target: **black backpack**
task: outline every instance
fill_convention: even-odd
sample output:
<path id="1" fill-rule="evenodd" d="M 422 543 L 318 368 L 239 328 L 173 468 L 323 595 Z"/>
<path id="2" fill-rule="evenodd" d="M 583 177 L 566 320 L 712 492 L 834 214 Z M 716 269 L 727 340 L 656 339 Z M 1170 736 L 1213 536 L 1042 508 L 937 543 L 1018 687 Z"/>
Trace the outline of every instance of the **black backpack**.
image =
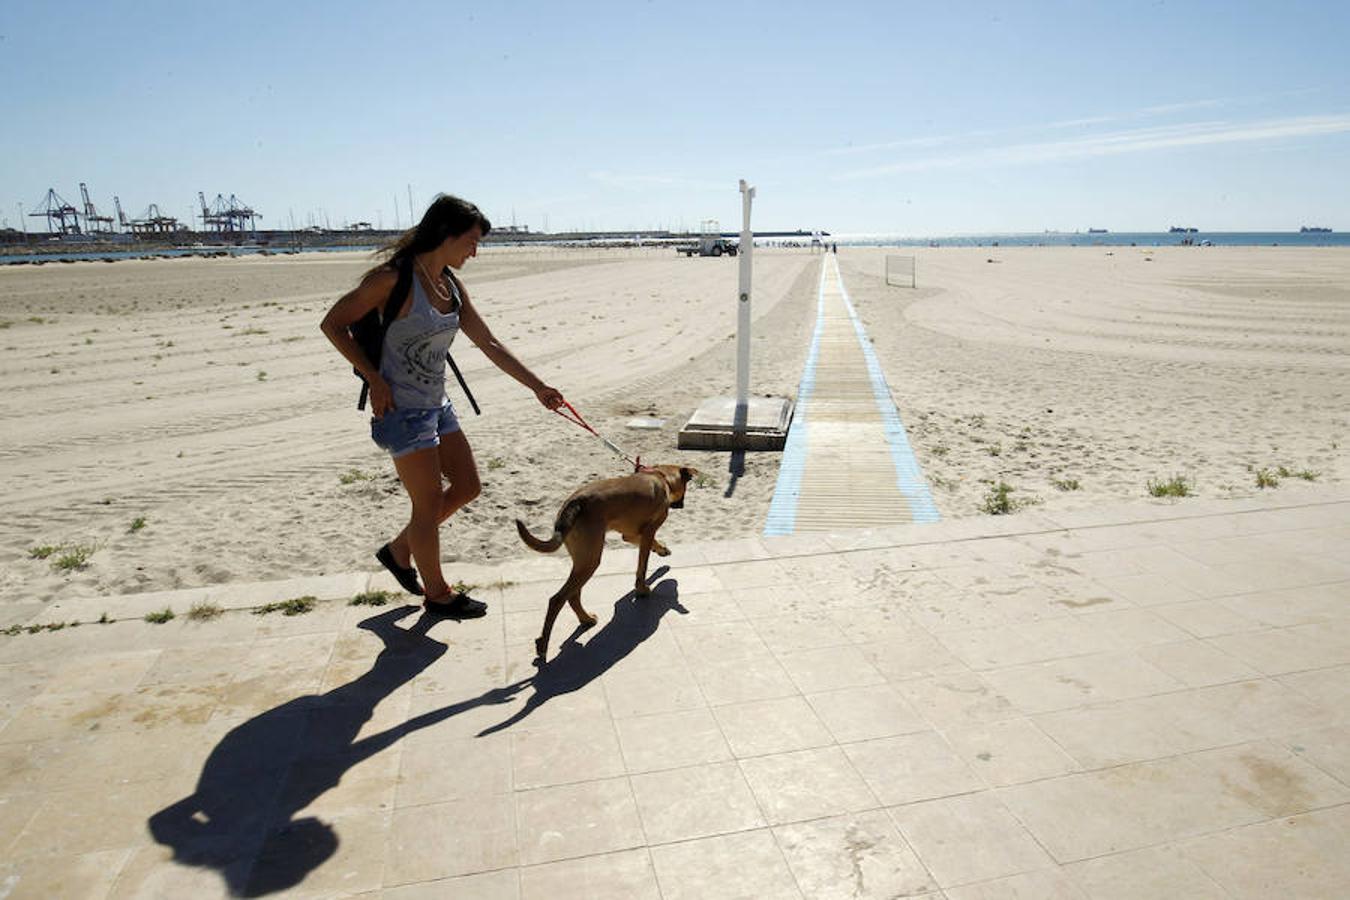
<path id="1" fill-rule="evenodd" d="M 388 327 L 396 317 L 411 289 L 413 274 L 411 257 L 407 257 L 399 264 L 397 280 L 391 293 L 383 305 L 372 309 L 349 327 L 349 332 L 373 366 L 378 370 L 381 362 L 384 340 Z M 447 361 L 476 414 L 482 413 L 454 361 L 447 350 Z M 353 371 L 362 383 L 357 405 L 357 410 L 364 410 L 369 393 L 369 385 L 362 373 L 354 367 Z"/>

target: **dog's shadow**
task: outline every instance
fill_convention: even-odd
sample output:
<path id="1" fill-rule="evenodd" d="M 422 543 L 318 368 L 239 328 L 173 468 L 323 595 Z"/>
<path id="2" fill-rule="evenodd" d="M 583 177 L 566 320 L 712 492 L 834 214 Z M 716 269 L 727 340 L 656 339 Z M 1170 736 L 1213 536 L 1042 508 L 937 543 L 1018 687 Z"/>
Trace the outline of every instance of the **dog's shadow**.
<path id="1" fill-rule="evenodd" d="M 656 632 L 662 617 L 672 610 L 686 615 L 689 611 L 679 602 L 678 581 L 674 579 L 660 580 L 670 568 L 664 565 L 649 576 L 648 583 L 654 585 L 647 596 L 641 597 L 630 591 L 615 602 L 611 618 L 583 645 L 577 639 L 590 628 L 579 625 L 560 647 L 555 657 L 539 664 L 538 672 L 509 686 L 505 690 L 518 691 L 528 686 L 534 690 L 521 708 L 508 718 L 479 732 L 481 737 L 509 728 L 527 717 L 554 697 L 577 691 L 606 673 Z"/>

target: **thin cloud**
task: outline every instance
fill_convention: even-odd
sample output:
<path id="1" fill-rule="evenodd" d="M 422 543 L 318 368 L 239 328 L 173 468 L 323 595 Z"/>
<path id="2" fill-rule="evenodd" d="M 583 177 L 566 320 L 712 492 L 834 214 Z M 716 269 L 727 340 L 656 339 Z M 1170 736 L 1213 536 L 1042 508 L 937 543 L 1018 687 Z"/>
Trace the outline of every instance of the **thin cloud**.
<path id="1" fill-rule="evenodd" d="M 1101 124 L 1117 121 L 1124 117 L 1115 115 L 1080 118 L 1055 122 L 1042 126 L 1046 129 L 1055 130 Z"/>
<path id="2" fill-rule="evenodd" d="M 850 155 L 889 150 L 938 146 L 980 134 L 985 134 L 989 132 L 977 132 L 958 135 L 952 135 L 912 138 L 879 143 L 860 145 L 851 145 L 844 147 L 835 148 L 824 151 L 826 155 Z"/>
<path id="3" fill-rule="evenodd" d="M 1350 113 L 1266 120 L 1247 123 L 1205 122 L 1176 126 L 1156 127 L 1063 141 L 1016 144 L 986 149 L 972 153 L 904 160 L 891 164 L 836 175 L 837 180 L 851 180 L 899 173 L 975 165 L 1021 165 L 1147 152 L 1172 148 L 1299 138 L 1350 132 Z"/>
<path id="4" fill-rule="evenodd" d="M 589 173 L 588 178 L 603 184 L 627 190 L 646 190 L 654 188 L 676 188 L 694 190 L 713 190 L 727 187 L 725 183 L 693 179 L 679 176 L 643 174 L 623 174 L 602 170 Z"/>
<path id="5" fill-rule="evenodd" d="M 1055 121 L 1043 124 L 1019 126 L 995 130 L 980 130 L 928 138 L 913 138 L 887 142 L 851 146 L 824 151 L 826 155 L 843 155 L 928 146 L 933 146 L 1000 134 L 1006 135 L 1042 131 L 1058 131 L 1145 119 L 1194 110 L 1262 102 L 1289 94 L 1308 93 L 1307 89 L 1253 97 L 1214 98 L 1155 105 L 1136 109 Z"/>

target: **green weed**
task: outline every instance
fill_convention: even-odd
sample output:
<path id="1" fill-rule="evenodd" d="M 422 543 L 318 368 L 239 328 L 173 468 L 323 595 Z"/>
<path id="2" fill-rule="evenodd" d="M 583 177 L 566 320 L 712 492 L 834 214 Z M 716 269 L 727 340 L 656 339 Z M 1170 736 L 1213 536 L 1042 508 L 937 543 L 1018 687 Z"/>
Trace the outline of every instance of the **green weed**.
<path id="1" fill-rule="evenodd" d="M 29 548 L 29 558 L 34 559 L 45 560 L 62 548 L 58 545 L 42 545 Z"/>
<path id="2" fill-rule="evenodd" d="M 383 606 L 387 604 L 393 596 L 390 592 L 382 590 L 376 590 L 374 591 L 367 591 L 353 596 L 349 602 L 349 605 L 358 606 Z"/>
<path id="3" fill-rule="evenodd" d="M 352 469 L 347 472 L 339 475 L 339 480 L 342 485 L 349 485 L 357 482 L 374 480 L 377 477 L 373 474 L 366 473 L 358 469 Z"/>
<path id="4" fill-rule="evenodd" d="M 176 615 L 171 608 L 166 607 L 161 611 L 147 613 L 144 617 L 144 621 L 154 624 L 164 624 L 176 618 Z"/>
<path id="5" fill-rule="evenodd" d="M 85 544 L 66 548 L 64 553 L 53 561 L 51 565 L 54 570 L 62 572 L 69 572 L 83 569 L 87 567 L 89 558 L 98 548 L 94 545 Z"/>
<path id="6" fill-rule="evenodd" d="M 992 487 L 984 499 L 982 508 L 985 513 L 992 515 L 1005 515 L 1014 512 L 1018 505 L 1010 496 L 1016 488 L 1000 481 Z"/>
<path id="7" fill-rule="evenodd" d="M 224 609 L 220 606 L 216 604 L 203 601 L 194 604 L 187 613 L 187 618 L 192 621 L 210 621 L 224 614 Z"/>
<path id="8" fill-rule="evenodd" d="M 286 616 L 294 616 L 308 613 L 313 610 L 317 602 L 317 598 L 311 595 L 307 595 L 267 604 L 253 609 L 254 615 L 264 615 L 280 611 Z"/>
<path id="9" fill-rule="evenodd" d="M 1255 477 L 1256 486 L 1261 489 L 1274 488 L 1279 486 L 1280 478 L 1276 474 L 1267 469 L 1263 468 L 1257 471 Z"/>
<path id="10" fill-rule="evenodd" d="M 1080 482 L 1076 479 L 1052 479 L 1052 485 L 1057 489 L 1064 492 L 1080 490 Z"/>
<path id="11" fill-rule="evenodd" d="M 146 517 L 136 517 L 130 524 L 128 529 L 130 533 L 134 533 L 143 529 L 147 523 Z"/>
<path id="12" fill-rule="evenodd" d="M 931 482 L 935 487 L 942 488 L 950 492 L 956 492 L 959 488 L 959 484 L 955 481 L 935 474 L 929 477 Z"/>
<path id="13" fill-rule="evenodd" d="M 1149 494 L 1154 497 L 1184 497 L 1192 495 L 1193 487 L 1184 476 L 1175 475 L 1167 481 L 1155 481 L 1150 479 L 1147 483 L 1147 489 Z"/>

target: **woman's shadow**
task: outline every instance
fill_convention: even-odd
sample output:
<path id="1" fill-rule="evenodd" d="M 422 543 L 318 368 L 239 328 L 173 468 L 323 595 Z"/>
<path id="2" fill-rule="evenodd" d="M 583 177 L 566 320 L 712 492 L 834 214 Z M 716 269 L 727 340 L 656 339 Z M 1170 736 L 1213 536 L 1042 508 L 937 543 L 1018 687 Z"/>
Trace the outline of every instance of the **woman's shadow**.
<path id="1" fill-rule="evenodd" d="M 662 615 L 671 608 L 683 612 L 674 580 L 659 584 L 648 598 L 637 600 L 631 592 L 615 604 L 615 616 L 583 647 L 575 641 L 580 629 L 567 640 L 558 656 L 532 677 L 429 712 L 374 735 L 355 739 L 379 703 L 444 655 L 448 647 L 427 635 L 436 619 L 424 614 L 407 630 L 395 624 L 418 609 L 409 605 L 373 616 L 358 625 L 379 637 L 384 644 L 369 672 L 324 694 L 300 696 L 238 725 L 221 739 L 205 762 L 194 793 L 153 814 L 147 823 L 156 841 L 172 849 L 175 863 L 218 870 L 232 896 L 260 896 L 295 886 L 335 853 L 341 841 L 333 826 L 314 816 L 294 817 L 339 782 L 349 769 L 392 745 L 406 735 L 479 706 L 511 702 L 527 685 L 535 688 L 521 709 L 509 718 L 481 732 L 485 735 L 514 725 L 555 696 L 578 689 L 608 670 L 654 632 Z"/>

